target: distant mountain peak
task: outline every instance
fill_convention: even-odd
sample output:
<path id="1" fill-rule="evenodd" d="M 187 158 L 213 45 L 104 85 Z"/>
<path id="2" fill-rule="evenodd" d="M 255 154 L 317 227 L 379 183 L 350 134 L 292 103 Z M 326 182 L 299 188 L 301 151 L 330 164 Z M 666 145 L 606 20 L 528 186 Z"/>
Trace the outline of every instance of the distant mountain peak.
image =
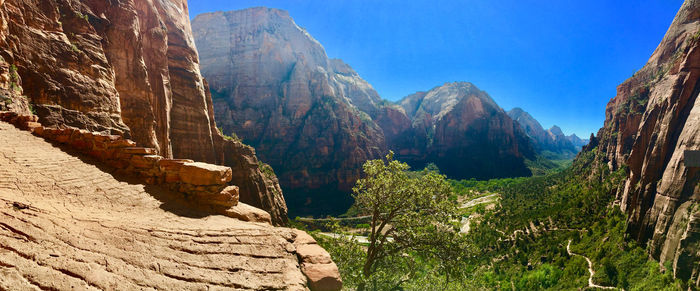
<path id="1" fill-rule="evenodd" d="M 560 127 L 555 125 L 546 131 L 537 120 L 521 108 L 517 107 L 508 111 L 508 115 L 515 121 L 517 121 L 533 142 L 538 151 L 549 151 L 564 154 L 567 156 L 571 156 L 579 150 L 571 140 L 569 137 L 565 136 Z"/>
<path id="2" fill-rule="evenodd" d="M 498 110 L 503 111 L 490 96 L 486 92 L 481 90 L 472 83 L 459 81 L 461 82 L 447 82 L 442 85 L 437 86 L 426 92 L 417 92 L 405 97 L 398 102 L 404 109 L 411 119 L 420 119 L 425 116 L 430 116 L 435 122 L 443 117 L 446 113 L 451 111 L 456 105 L 466 98 L 478 98 L 484 104 L 489 104 L 483 109 L 488 110 Z"/>
<path id="3" fill-rule="evenodd" d="M 560 127 L 556 125 L 553 125 L 548 131 L 557 136 L 564 136 L 564 134 Z"/>

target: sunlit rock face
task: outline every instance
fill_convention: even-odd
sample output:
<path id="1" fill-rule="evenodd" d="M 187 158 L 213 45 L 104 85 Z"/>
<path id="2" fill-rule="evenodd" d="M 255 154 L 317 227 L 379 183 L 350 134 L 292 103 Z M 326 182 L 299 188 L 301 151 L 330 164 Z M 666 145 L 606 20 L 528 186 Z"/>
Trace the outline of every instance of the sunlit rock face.
<path id="1" fill-rule="evenodd" d="M 697 284 L 700 271 L 700 209 L 698 205 L 700 169 L 685 167 L 683 155 L 685 150 L 700 150 L 700 99 L 698 99 L 700 70 L 700 43 L 698 37 L 700 26 L 700 2 L 688 0 L 684 3 L 662 41 L 645 66 L 632 77 L 619 86 L 617 96 L 607 104 L 605 125 L 598 133 L 599 144 L 596 149 L 599 163 L 614 170 L 625 165 L 630 169 L 626 183 L 617 193 L 617 202 L 629 216 L 629 233 L 641 243 L 649 245 L 652 256 L 664 262 L 671 261 L 675 275 L 685 280 L 690 279 Z"/>
<path id="2" fill-rule="evenodd" d="M 187 3 L 183 0 L 104 1 L 98 0 L 64 1 L 52 0 L 42 1 L 6 0 L 0 9 L 0 51 L 2 71 L 9 71 L 5 63 L 16 67 L 17 78 L 42 123 L 48 126 L 65 125 L 97 131 L 107 131 L 129 137 L 142 146 L 157 148 L 159 155 L 219 164 L 244 160 L 249 162 L 226 165 L 244 172 L 231 182 L 241 184 L 241 197 L 251 197 L 252 201 L 243 201 L 271 212 L 276 223 L 286 221 L 286 206 L 275 177 L 266 178 L 260 170 L 253 152 L 224 139 L 217 131 L 208 86 L 200 73 L 198 55 L 191 31 Z"/>
<path id="3" fill-rule="evenodd" d="M 194 18 L 193 27 L 202 62 L 202 71 L 211 86 L 217 122 L 226 134 L 236 134 L 256 149 L 262 160 L 270 164 L 275 170 L 290 202 L 296 210 L 329 207 L 339 210 L 349 206 L 350 200 L 338 201 L 339 196 L 331 193 L 348 192 L 361 173 L 361 166 L 366 160 L 378 158 L 386 151 L 384 136 L 381 129 L 366 112 L 373 112 L 381 100 L 372 87 L 341 61 L 329 59 L 321 45 L 304 30 L 295 24 L 287 12 L 269 8 L 254 8 L 239 11 L 208 13 Z"/>

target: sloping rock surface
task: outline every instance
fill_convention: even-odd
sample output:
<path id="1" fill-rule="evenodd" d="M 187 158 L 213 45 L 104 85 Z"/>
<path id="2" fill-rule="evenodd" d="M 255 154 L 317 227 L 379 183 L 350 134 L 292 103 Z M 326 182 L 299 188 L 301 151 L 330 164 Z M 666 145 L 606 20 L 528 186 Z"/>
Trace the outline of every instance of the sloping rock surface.
<path id="1" fill-rule="evenodd" d="M 648 245 L 652 256 L 663 262 L 672 261 L 674 274 L 685 280 L 689 279 L 700 286 L 700 185 L 700 168 L 686 168 L 683 155 L 685 150 L 700 150 L 700 82 L 700 1 L 686 0 L 662 41 L 645 66 L 632 77 L 619 86 L 617 96 L 607 104 L 605 124 L 596 137 L 598 163 L 614 170 L 626 165 L 629 170 L 627 182 L 617 193 L 617 201 L 629 217 L 629 233 L 644 245 Z M 592 143 L 585 150 L 592 150 L 596 144 Z"/>
<path id="2" fill-rule="evenodd" d="M 131 0 L 113 1 L 91 0 L 70 1 L 50 0 L 43 1 L 3 0 L 0 4 L 0 69 L 0 90 L 19 85 L 27 98 L 13 98 L 13 104 L 31 103 L 45 126 L 71 126 L 92 131 L 107 131 L 131 138 L 141 146 L 155 148 L 159 154 L 167 158 L 181 158 L 210 163 L 224 164 L 239 172 L 231 182 L 240 186 L 241 200 L 270 212 L 275 223 L 286 224 L 286 204 L 274 175 L 264 175 L 259 168 L 255 152 L 238 143 L 224 139 L 217 130 L 207 83 L 200 74 L 198 56 L 191 31 L 187 2 L 183 0 Z M 28 111 L 25 104 L 23 108 L 6 108 L 22 113 Z"/>
<path id="3" fill-rule="evenodd" d="M 146 186 L 115 178 L 97 166 L 90 164 L 90 160 L 73 156 L 38 138 L 0 122 L 0 217 L 0 289 L 25 289 L 89 290 L 96 289 L 129 290 L 140 289 L 201 290 L 213 288 L 305 290 L 307 278 L 302 274 L 294 245 L 295 233 L 292 229 L 272 227 L 268 224 L 245 222 L 221 216 L 210 216 L 190 205 L 181 203 L 169 192 L 154 186 Z"/>

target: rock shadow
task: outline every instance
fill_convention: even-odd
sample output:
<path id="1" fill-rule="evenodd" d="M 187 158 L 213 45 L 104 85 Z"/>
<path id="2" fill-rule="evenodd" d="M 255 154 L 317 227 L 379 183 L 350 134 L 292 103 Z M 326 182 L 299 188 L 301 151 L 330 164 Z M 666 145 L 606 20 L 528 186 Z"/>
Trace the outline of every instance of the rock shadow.
<path id="1" fill-rule="evenodd" d="M 94 166 L 101 171 L 110 175 L 116 180 L 131 185 L 141 185 L 146 193 L 150 195 L 161 203 L 160 208 L 165 211 L 184 217 L 193 218 L 202 218 L 223 213 L 226 208 L 207 205 L 199 205 L 191 201 L 186 199 L 186 194 L 171 190 L 161 185 L 151 185 L 144 183 L 143 179 L 136 176 L 124 173 L 119 170 L 109 166 L 77 150 L 63 144 L 53 141 L 45 140 L 56 148 L 67 154 L 79 159 L 84 163 Z"/>

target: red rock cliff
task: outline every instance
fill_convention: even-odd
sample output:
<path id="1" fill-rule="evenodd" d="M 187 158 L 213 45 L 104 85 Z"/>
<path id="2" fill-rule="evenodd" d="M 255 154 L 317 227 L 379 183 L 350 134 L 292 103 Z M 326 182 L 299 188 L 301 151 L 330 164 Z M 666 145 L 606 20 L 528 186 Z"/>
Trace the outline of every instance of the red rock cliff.
<path id="1" fill-rule="evenodd" d="M 268 210 L 277 224 L 286 222 L 286 206 L 274 174 L 265 175 L 260 170 L 254 151 L 233 141 L 225 140 L 217 131 L 207 83 L 200 74 L 198 55 L 191 32 L 186 0 L 153 1 L 149 0 L 129 0 L 113 1 L 91 0 L 70 1 L 56 0 L 35 1 L 27 0 L 0 1 L 0 54 L 11 69 L 16 67 L 17 80 L 44 125 L 68 125 L 95 131 L 109 131 L 127 136 L 144 146 L 157 148 L 160 154 L 167 157 L 185 158 L 212 163 L 227 164 L 240 174 L 231 182 L 240 186 L 243 201 Z"/>
<path id="2" fill-rule="evenodd" d="M 685 167 L 683 158 L 684 150 L 700 150 L 700 101 L 697 97 L 700 89 L 700 1 L 687 0 L 681 8 L 666 35 L 645 66 L 631 78 L 619 86 L 617 96 L 610 101 L 606 109 L 606 119 L 604 127 L 598 133 L 597 155 L 601 164 L 605 164 L 613 170 L 625 165 L 629 167 L 629 175 L 625 185 L 617 192 L 617 201 L 625 212 L 629 214 L 629 232 L 642 243 L 648 243 L 652 256 L 663 262 L 672 261 L 675 275 L 685 280 L 690 279 L 699 284 L 700 260 L 700 188 L 698 184 L 700 169 Z"/>
<path id="3" fill-rule="evenodd" d="M 381 100 L 376 92 L 349 67 L 341 61 L 328 59 L 323 47 L 304 30 L 297 26 L 286 11 L 264 8 L 253 8 L 237 11 L 208 13 L 197 16 L 192 23 L 201 56 L 203 72 L 212 85 L 217 120 L 227 134 L 236 134 L 255 147 L 263 160 L 269 163 L 278 172 L 289 203 L 297 213 L 343 213 L 352 203 L 348 193 L 361 174 L 362 164 L 367 160 L 381 157 L 385 149 L 383 132 L 363 110 L 373 108 Z"/>

